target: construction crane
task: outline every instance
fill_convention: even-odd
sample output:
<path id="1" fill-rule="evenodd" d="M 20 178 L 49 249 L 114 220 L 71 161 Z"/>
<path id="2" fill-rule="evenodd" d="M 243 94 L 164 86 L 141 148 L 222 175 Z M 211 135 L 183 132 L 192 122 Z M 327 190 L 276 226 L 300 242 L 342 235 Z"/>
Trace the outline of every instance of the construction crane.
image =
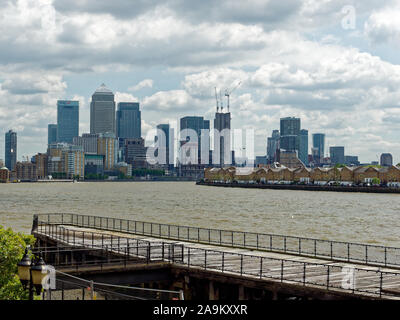
<path id="1" fill-rule="evenodd" d="M 225 91 L 225 95 L 227 98 L 227 107 L 229 113 L 230 101 L 230 96 L 233 91 L 238 88 L 241 83 L 241 81 L 239 81 L 239 82 L 234 88 L 230 90 L 226 89 Z"/>
<path id="2" fill-rule="evenodd" d="M 215 86 L 215 97 L 216 101 L 217 113 L 219 112 L 219 106 L 217 93 L 217 89 Z"/>

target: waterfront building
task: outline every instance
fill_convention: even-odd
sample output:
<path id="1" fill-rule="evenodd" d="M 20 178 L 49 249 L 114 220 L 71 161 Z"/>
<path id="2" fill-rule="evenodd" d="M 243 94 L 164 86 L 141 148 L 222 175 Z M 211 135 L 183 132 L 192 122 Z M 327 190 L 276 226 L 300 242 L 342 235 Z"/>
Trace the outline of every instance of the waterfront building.
<path id="1" fill-rule="evenodd" d="M 313 145 L 313 159 L 315 164 L 318 165 L 322 163 L 323 161 L 325 149 L 325 134 L 321 133 L 316 133 L 312 135 Z"/>
<path id="2" fill-rule="evenodd" d="M 139 109 L 139 102 L 118 102 L 118 107 L 116 115 L 116 126 L 117 132 L 116 136 L 123 139 L 128 138 L 132 139 L 141 137 L 141 112 Z"/>
<path id="3" fill-rule="evenodd" d="M 277 161 L 284 166 L 290 168 L 295 168 L 302 167 L 305 165 L 298 159 L 296 150 L 294 150 L 288 151 L 280 149 L 278 153 L 278 157 Z"/>
<path id="4" fill-rule="evenodd" d="M 103 84 L 94 92 L 92 96 L 92 100 L 90 106 L 90 134 L 111 133 L 116 134 L 115 121 L 115 106 L 114 95 L 112 91 Z"/>
<path id="5" fill-rule="evenodd" d="M 147 166 L 146 155 L 146 149 L 144 145 L 144 139 L 142 138 L 139 138 L 135 139 L 125 139 L 125 155 L 126 161 L 127 163 L 132 165 L 133 168 L 146 168 Z"/>
<path id="6" fill-rule="evenodd" d="M 267 156 L 256 156 L 255 163 L 255 167 L 264 166 L 262 165 L 267 165 L 268 163 L 268 161 Z"/>
<path id="7" fill-rule="evenodd" d="M 57 142 L 61 142 L 72 143 L 74 137 L 79 136 L 79 101 L 63 100 L 57 100 Z"/>
<path id="8" fill-rule="evenodd" d="M 96 175 L 103 175 L 104 173 L 104 155 L 90 154 L 85 154 L 85 176 L 87 176 L 91 174 Z"/>
<path id="9" fill-rule="evenodd" d="M 279 144 L 280 140 L 280 134 L 279 130 L 273 130 L 271 137 L 268 137 L 267 140 L 267 153 L 268 163 L 270 163 L 270 164 L 277 161 L 277 150 L 279 150 L 280 146 Z"/>
<path id="10" fill-rule="evenodd" d="M 48 174 L 53 176 L 53 178 L 64 178 L 71 179 L 77 176 L 81 179 L 83 179 L 85 174 L 84 169 L 85 168 L 84 161 L 85 156 L 84 155 L 83 146 L 78 146 L 72 145 L 65 143 L 55 143 L 48 146 Z"/>
<path id="11" fill-rule="evenodd" d="M 380 164 L 381 166 L 385 166 L 389 167 L 393 165 L 393 159 L 392 154 L 388 153 L 382 153 L 380 157 Z"/>
<path id="12" fill-rule="evenodd" d="M 48 124 L 48 144 L 56 143 L 57 141 L 57 124 Z"/>
<path id="13" fill-rule="evenodd" d="M 232 165 L 231 148 L 231 113 L 229 112 L 224 113 L 216 111 L 215 115 L 214 124 L 214 142 L 215 162 L 213 159 L 213 165 L 227 166 Z"/>
<path id="14" fill-rule="evenodd" d="M 116 164 L 116 170 L 121 173 L 126 177 L 131 177 L 132 175 L 132 165 L 125 162 L 120 162 Z"/>
<path id="15" fill-rule="evenodd" d="M 210 125 L 210 121 L 206 120 L 202 117 L 194 116 L 188 116 L 180 119 L 180 148 L 189 152 L 190 154 L 191 164 L 202 164 L 202 150 L 203 152 L 203 164 L 208 164 L 209 162 L 210 139 L 209 135 Z M 188 153 L 184 152 L 181 152 L 180 163 L 187 164 L 186 158 L 182 158 Z M 202 136 L 202 130 L 209 130 L 204 132 Z M 193 132 L 197 136 L 195 137 L 192 136 Z"/>
<path id="16" fill-rule="evenodd" d="M 341 164 L 345 164 L 345 153 L 344 146 L 333 146 L 329 148 L 330 154 L 330 160 L 332 165 Z"/>
<path id="17" fill-rule="evenodd" d="M 23 181 L 37 181 L 37 177 L 36 164 L 29 162 L 17 162 L 16 167 L 15 165 L 16 176 L 18 180 Z"/>
<path id="18" fill-rule="evenodd" d="M 5 183 L 9 182 L 10 178 L 10 170 L 9 172 L 8 168 L 4 167 L 0 167 L 0 183 Z"/>
<path id="19" fill-rule="evenodd" d="M 33 163 L 37 164 L 36 165 L 37 180 L 38 179 L 46 179 L 48 175 L 48 155 L 44 153 L 37 153 L 33 158 Z"/>
<path id="20" fill-rule="evenodd" d="M 302 161 L 303 164 L 307 166 L 308 164 L 308 130 L 304 129 L 301 129 L 299 133 L 299 146 L 298 157 L 300 161 Z"/>
<path id="21" fill-rule="evenodd" d="M 117 162 L 118 148 L 118 142 L 115 136 L 115 134 L 109 133 L 101 133 L 98 138 L 98 142 L 97 153 L 100 155 L 104 155 L 104 171 L 109 171 L 114 170 L 114 167 Z"/>
<path id="22" fill-rule="evenodd" d="M 9 130 L 9 131 L 5 133 L 5 165 L 10 171 L 14 170 L 17 160 L 17 134 L 14 130 Z"/>
<path id="23" fill-rule="evenodd" d="M 82 146 L 85 154 L 97 154 L 98 152 L 98 142 L 99 134 L 97 134 L 83 133 L 81 137 L 79 136 L 73 138 L 73 145 Z"/>

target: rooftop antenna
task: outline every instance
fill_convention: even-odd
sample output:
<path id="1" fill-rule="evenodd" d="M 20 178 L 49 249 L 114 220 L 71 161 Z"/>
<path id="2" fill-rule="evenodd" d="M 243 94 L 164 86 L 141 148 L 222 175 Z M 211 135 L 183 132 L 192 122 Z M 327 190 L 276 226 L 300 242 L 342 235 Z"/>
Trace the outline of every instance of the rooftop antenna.
<path id="1" fill-rule="evenodd" d="M 215 86 L 215 96 L 216 102 L 217 114 L 219 111 L 218 96 L 217 95 L 217 89 Z"/>

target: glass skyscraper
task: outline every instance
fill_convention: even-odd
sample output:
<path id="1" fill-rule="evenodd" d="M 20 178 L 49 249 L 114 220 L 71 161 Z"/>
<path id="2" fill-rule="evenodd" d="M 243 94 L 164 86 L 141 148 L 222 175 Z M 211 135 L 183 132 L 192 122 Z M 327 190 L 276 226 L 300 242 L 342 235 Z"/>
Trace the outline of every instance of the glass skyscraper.
<path id="1" fill-rule="evenodd" d="M 165 163 L 168 167 L 173 166 L 174 162 L 174 131 L 170 126 L 169 124 L 161 124 L 157 125 L 157 130 L 163 131 L 164 135 L 161 139 L 161 137 L 157 131 L 156 141 L 158 141 L 161 146 L 162 150 L 160 151 L 165 152 L 165 157 L 166 163 Z"/>
<path id="2" fill-rule="evenodd" d="M 188 116 L 180 119 L 180 128 L 181 132 L 180 141 L 180 145 L 181 147 L 190 140 L 187 130 L 185 133 L 185 129 L 190 129 L 196 132 L 197 136 L 197 141 L 191 141 L 189 142 L 197 144 L 198 150 L 197 157 L 198 155 L 198 164 L 202 163 L 201 162 L 201 152 L 204 148 L 204 152 L 203 159 L 209 164 L 209 152 L 210 148 L 209 143 L 210 143 L 209 138 L 210 120 L 206 120 L 202 117 L 194 116 Z M 206 136 L 202 136 L 201 131 L 203 129 L 208 129 L 208 133 Z"/>
<path id="3" fill-rule="evenodd" d="M 139 109 L 139 103 L 123 102 L 119 102 L 116 117 L 117 138 L 141 138 L 141 112 Z"/>
<path id="4" fill-rule="evenodd" d="M 308 165 L 308 130 L 304 129 L 302 129 L 301 131 L 300 129 L 299 140 L 299 147 L 298 158 L 302 161 L 304 165 Z"/>
<path id="5" fill-rule="evenodd" d="M 103 83 L 94 93 L 92 96 L 92 100 L 90 106 L 90 134 L 109 133 L 116 134 L 115 117 L 115 106 L 114 95 Z"/>
<path id="6" fill-rule="evenodd" d="M 51 144 L 57 142 L 57 124 L 48 124 L 48 144 Z"/>
<path id="7" fill-rule="evenodd" d="M 219 139 L 214 138 L 214 152 L 219 151 L 219 163 L 213 163 L 218 164 L 222 166 L 225 165 L 232 165 L 231 142 L 231 131 L 230 133 L 231 125 L 231 116 L 230 112 L 224 113 L 220 112 L 216 112 L 214 122 L 214 130 L 220 133 Z M 223 130 L 228 129 L 225 137 Z M 225 155 L 228 155 L 226 160 Z M 214 131 L 214 136 L 216 133 Z"/>
<path id="8" fill-rule="evenodd" d="M 331 164 L 345 164 L 345 153 L 344 146 L 331 146 L 329 152 L 330 150 L 330 156 Z"/>
<path id="9" fill-rule="evenodd" d="M 5 165 L 10 171 L 14 170 L 15 164 L 16 166 L 17 154 L 17 133 L 12 130 L 9 130 L 5 135 Z"/>
<path id="10" fill-rule="evenodd" d="M 79 136 L 79 101 L 63 100 L 57 100 L 57 142 L 61 142 L 72 143 L 74 137 Z"/>
<path id="11" fill-rule="evenodd" d="M 314 152 L 314 161 L 318 162 L 316 163 L 321 163 L 325 153 L 324 146 L 325 148 L 325 134 L 321 133 L 316 133 L 312 135 Z"/>
<path id="12" fill-rule="evenodd" d="M 299 151 L 299 145 L 300 123 L 300 118 L 290 117 L 280 118 L 280 148 L 289 151 Z"/>

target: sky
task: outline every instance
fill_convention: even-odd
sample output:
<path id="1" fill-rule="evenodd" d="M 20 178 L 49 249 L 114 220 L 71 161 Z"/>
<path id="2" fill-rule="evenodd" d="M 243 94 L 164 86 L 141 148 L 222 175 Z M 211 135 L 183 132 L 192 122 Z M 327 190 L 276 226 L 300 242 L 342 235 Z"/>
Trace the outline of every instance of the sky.
<path id="1" fill-rule="evenodd" d="M 255 129 L 255 155 L 265 155 L 267 138 L 274 129 L 279 129 L 279 118 L 290 116 L 301 117 L 301 127 L 309 130 L 311 145 L 311 133 L 326 133 L 326 146 L 344 145 L 346 155 L 358 155 L 361 162 L 375 161 L 382 152 L 392 152 L 395 163 L 400 162 L 400 57 L 398 53 L 400 41 L 400 2 L 392 0 L 255 0 L 241 1 L 125 0 L 0 0 L 0 159 L 4 159 L 4 133 L 12 128 L 18 133 L 18 160 L 47 150 L 47 124 L 56 122 L 56 100 L 71 99 L 80 101 L 80 134 L 89 132 L 89 110 L 91 95 L 103 82 L 115 93 L 116 101 L 139 101 L 142 114 L 142 136 L 159 123 L 173 122 L 184 116 L 195 115 L 213 120 L 216 107 L 214 92 L 216 86 L 223 93 L 241 83 L 231 96 L 232 128 Z"/>

